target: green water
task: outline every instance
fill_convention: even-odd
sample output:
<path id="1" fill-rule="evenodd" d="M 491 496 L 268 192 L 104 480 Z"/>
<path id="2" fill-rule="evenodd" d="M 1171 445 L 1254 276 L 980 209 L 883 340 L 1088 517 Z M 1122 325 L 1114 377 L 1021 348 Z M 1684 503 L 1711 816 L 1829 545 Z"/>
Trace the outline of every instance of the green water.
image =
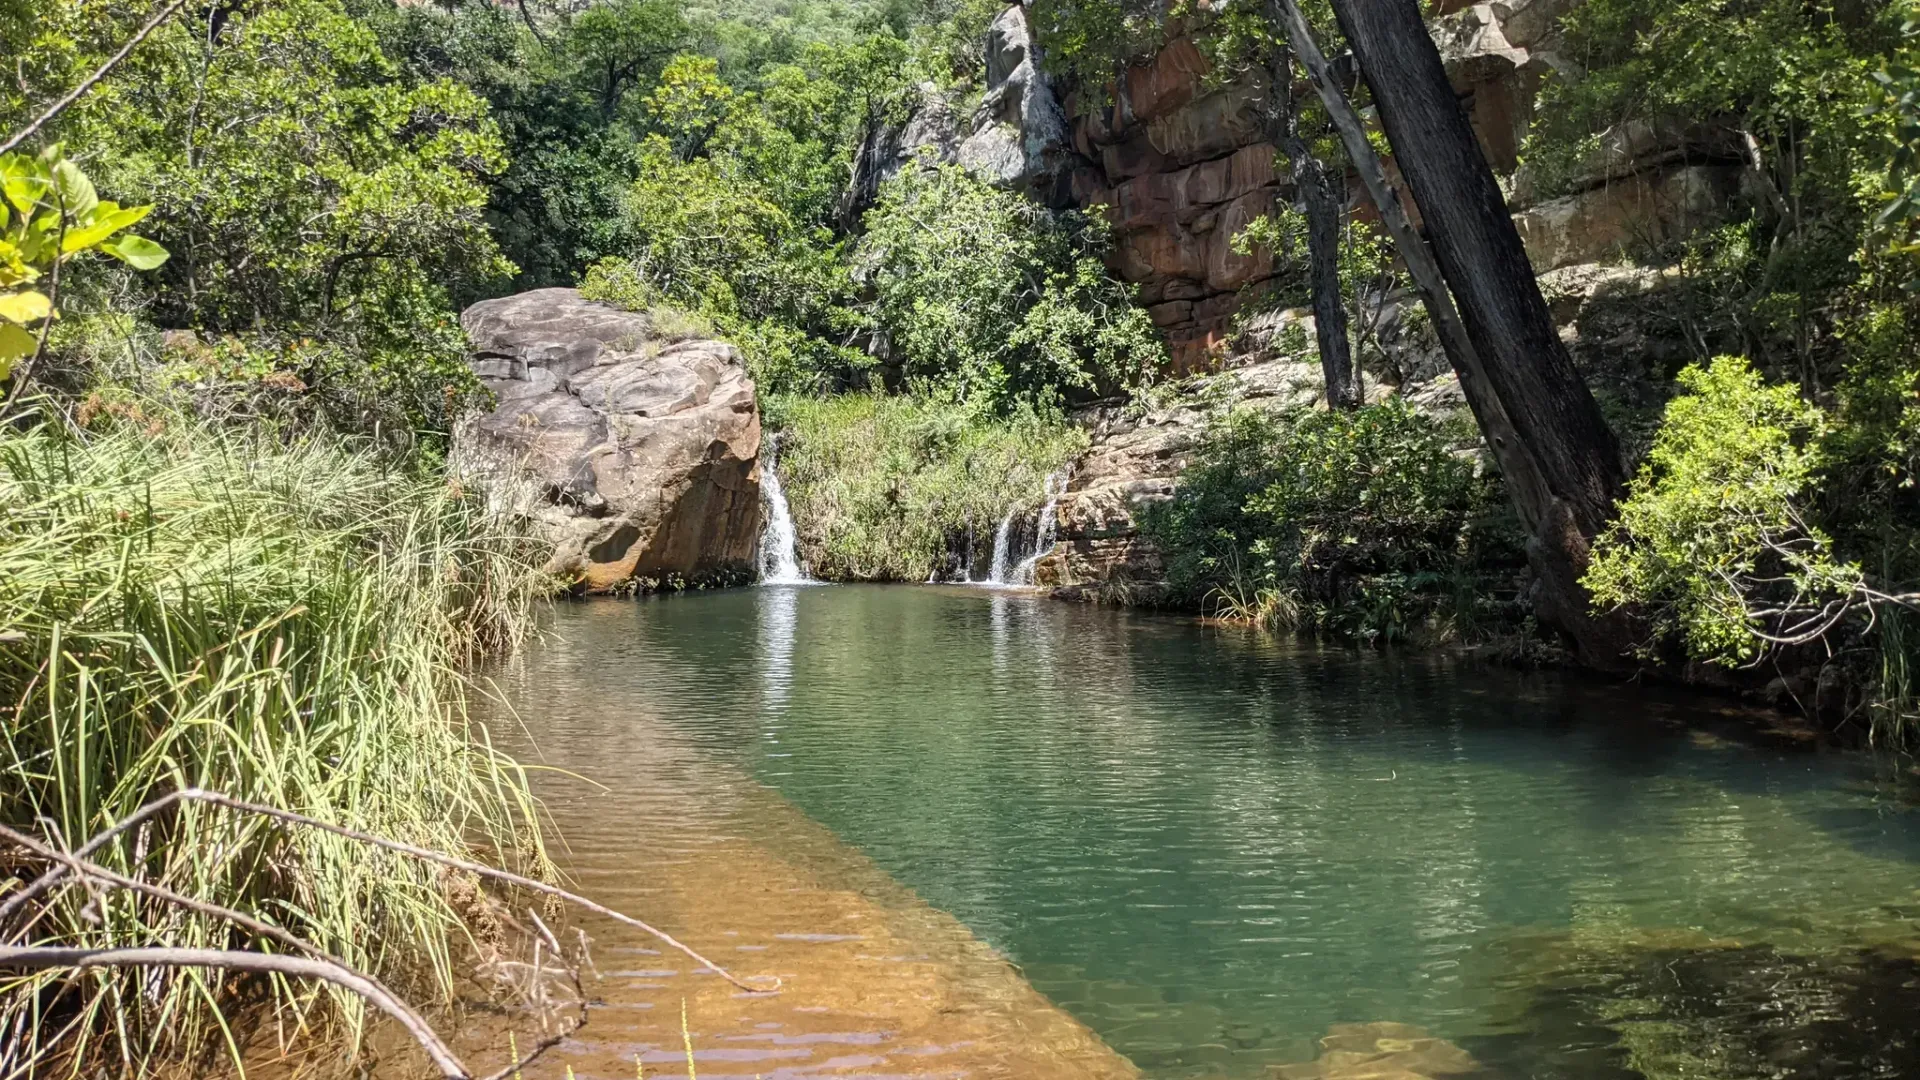
<path id="1" fill-rule="evenodd" d="M 1920 937 L 1920 824 L 1901 784 L 1905 762 L 1747 734 L 1752 725 L 1699 700 L 1628 685 L 1300 645 L 1197 623 L 981 590 L 893 587 L 797 587 L 575 605 L 558 610 L 549 640 L 503 681 L 534 739 L 574 748 L 570 761 L 607 764 L 642 753 L 631 717 L 645 714 L 683 748 L 761 781 L 1016 962 L 1035 986 L 1154 1076 L 1266 1076 L 1271 1065 L 1309 1060 L 1332 1025 L 1384 1021 L 1419 1025 L 1462 1046 L 1497 1077 L 1920 1077 L 1920 974 L 1905 943 Z"/>

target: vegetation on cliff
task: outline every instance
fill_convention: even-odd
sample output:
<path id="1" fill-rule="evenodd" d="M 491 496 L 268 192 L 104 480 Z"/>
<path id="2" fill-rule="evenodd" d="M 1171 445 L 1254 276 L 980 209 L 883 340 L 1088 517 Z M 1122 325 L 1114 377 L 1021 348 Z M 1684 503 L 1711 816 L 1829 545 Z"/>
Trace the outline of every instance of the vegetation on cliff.
<path id="1" fill-rule="evenodd" d="M 1375 644 L 1480 640 L 1492 631 L 1511 631 L 1523 617 L 1512 586 L 1524 563 L 1519 535 L 1496 479 L 1481 474 L 1472 458 L 1458 452 L 1466 434 L 1391 400 L 1354 410 L 1310 411 L 1279 415 L 1246 409 L 1227 413 L 1207 431 L 1172 500 L 1143 510 L 1142 530 L 1166 552 L 1168 582 L 1177 599 L 1227 617 L 1253 621 L 1277 630 L 1297 630 Z"/>
<path id="2" fill-rule="evenodd" d="M 950 554 L 959 549 L 972 558 L 978 546 L 989 544 L 997 524 L 1011 508 L 1035 502 L 1048 474 L 1062 468 L 1086 443 L 1085 433 L 1026 407 L 1005 418 L 953 407 L 926 397 L 849 394 L 827 398 L 785 397 L 768 402 L 768 418 L 786 432 L 779 447 L 779 465 L 810 573 L 834 580 L 920 582 L 936 574 L 965 576 L 969 567 L 949 565 Z"/>
<path id="3" fill-rule="evenodd" d="M 1580 60 L 1548 76 L 1521 157 L 1528 198 L 1580 197 L 1661 151 L 1741 173 L 1741 192 L 1717 223 L 1629 253 L 1666 271 L 1658 300 L 1641 313 L 1645 326 L 1669 328 L 1693 353 L 1663 368 L 1650 360 L 1653 405 L 1679 393 L 1665 416 L 1627 417 L 1658 432 L 1641 479 L 1621 491 L 1604 437 L 1567 440 L 1548 389 L 1508 381 L 1500 343 L 1475 336 L 1500 323 L 1473 293 L 1506 272 L 1447 238 L 1463 199 L 1445 195 L 1433 176 L 1435 123 L 1411 121 L 1422 97 L 1399 58 L 1419 51 L 1436 72 L 1424 34 L 1380 21 L 1392 5 L 1304 4 L 1306 18 L 1277 34 L 1272 21 L 1294 4 L 1212 4 L 1172 26 L 1149 4 L 1047 0 L 1034 14 L 1054 67 L 1097 93 L 1120 67 L 1179 33 L 1193 40 L 1226 81 L 1257 70 L 1275 47 L 1295 54 L 1288 80 L 1318 77 L 1299 47 L 1304 33 L 1334 57 L 1358 44 L 1367 81 L 1343 91 L 1373 100 L 1428 226 L 1452 294 L 1465 307 L 1481 304 L 1469 345 L 1490 368 L 1493 410 L 1471 397 L 1478 378 L 1448 346 L 1516 503 L 1534 530 L 1567 507 L 1601 556 L 1589 573 L 1581 543 L 1536 570 L 1565 580 L 1555 617 L 1562 628 L 1610 642 L 1616 611 L 1649 617 L 1622 644 L 1647 659 L 1788 671 L 1810 707 L 1869 718 L 1877 731 L 1898 733 L 1913 721 L 1909 623 L 1920 573 L 1920 503 L 1915 502 L 1916 347 L 1914 166 L 1920 117 L 1912 4 L 1682 3 L 1593 0 L 1571 7 L 1553 47 Z M 1249 229 L 1242 241 L 1290 253 L 1308 232 L 1302 206 Z M 1320 136 L 1283 153 L 1330 156 L 1364 175 L 1377 145 Z M 1214 557 L 1195 529 L 1169 536 L 1176 568 Z M 1340 126 L 1328 87 L 1315 83 L 1329 112 L 1308 112 L 1309 134 Z M 1559 352 L 1541 317 L 1529 318 L 1535 356 Z M 1593 476 L 1553 463 L 1578 442 Z M 1438 76 L 1426 79 L 1444 113 L 1454 107 Z M 1302 265 L 1287 302 L 1307 300 Z M 1238 563 L 1258 564 L 1249 542 L 1236 549 Z M 1530 450 L 1501 455 L 1517 434 Z"/>
<path id="4" fill-rule="evenodd" d="M 589 4 L 287 0 L 252 6 L 32 0 L 0 5 L 0 35 L 16 68 L 0 90 L 5 206 L 0 215 L 0 678 L 0 819 L 76 840 L 168 789 L 204 785 L 432 846 L 539 859 L 521 778 L 463 718 L 461 665 L 518 641 L 537 582 L 528 542 L 436 471 L 453 417 L 480 399 L 454 313 L 479 296 L 556 283 L 722 334 L 743 346 L 768 401 L 796 518 L 817 573 L 846 579 L 925 579 L 968 532 L 979 538 L 1084 445 L 1067 406 L 1136 389 L 1164 360 L 1150 320 L 1106 266 L 1111 241 L 1100 215 L 1049 207 L 916 152 L 951 140 L 978 91 L 993 3 L 972 0 L 720 5 L 608 0 Z M 1273 303 L 1313 302 L 1335 411 L 1226 417 L 1206 438 L 1175 499 L 1145 517 L 1179 597 L 1271 623 L 1375 641 L 1472 636 L 1488 623 L 1523 621 L 1515 571 L 1532 555 L 1543 617 L 1594 646 L 1610 612 L 1642 619 L 1641 657 L 1782 668 L 1896 735 L 1920 721 L 1913 661 L 1920 568 L 1920 35 L 1906 2 L 1587 0 L 1563 27 L 1581 75 L 1547 82 L 1523 177 L 1545 194 L 1578 195 L 1633 132 L 1689 132 L 1680 145 L 1741 171 L 1745 197 L 1726 222 L 1638 253 L 1679 285 L 1669 312 L 1697 355 L 1675 378 L 1651 451 L 1632 484 L 1554 326 L 1412 5 L 1310 4 L 1297 25 L 1272 22 L 1296 5 L 1230 0 L 1180 11 L 1224 79 L 1258 71 L 1286 89 L 1263 117 L 1304 198 L 1240 238 L 1281 252 Z M 100 857 L 123 871 L 263 914 L 369 970 L 444 991 L 462 938 L 464 882 L 190 806 Z M 221 1018 L 256 992 L 295 1028 L 359 1018 L 355 1000 L 280 982 L 98 973 L 13 979 L 0 1000 L 0 1068 L 12 1069 L 51 1044 L 134 1071 L 240 1041 Z M 1458 432 L 1395 403 L 1362 407 L 1337 353 L 1366 358 L 1365 319 L 1336 320 L 1402 280 L 1388 251 L 1329 177 L 1376 173 L 1381 150 L 1395 152 L 1433 244 L 1385 215 L 1479 420 L 1492 463 L 1475 461 Z M 1031 7 L 1051 63 L 1089 96 L 1170 28 L 1159 2 L 1039 0 Z M 9 941 L 223 943 L 232 931 L 121 892 L 96 903 L 69 891 Z M 1358 53 L 1370 84 L 1336 87 L 1306 57 L 1306 38 Z M 1347 92 L 1381 116 L 1389 147 L 1345 117 Z"/>

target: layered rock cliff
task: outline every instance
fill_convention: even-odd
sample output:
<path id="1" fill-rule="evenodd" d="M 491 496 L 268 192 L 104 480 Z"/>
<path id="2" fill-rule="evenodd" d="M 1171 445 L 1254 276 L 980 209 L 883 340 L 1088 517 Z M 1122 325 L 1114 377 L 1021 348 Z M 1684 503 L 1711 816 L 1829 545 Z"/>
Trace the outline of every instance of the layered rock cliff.
<path id="1" fill-rule="evenodd" d="M 1261 114 L 1268 89 L 1255 74 L 1220 80 L 1193 41 L 1179 37 L 1135 63 L 1108 87 L 1070 88 L 1048 77 L 1027 28 L 1023 8 L 1011 7 L 993 24 L 985 100 L 956 156 L 974 171 L 1052 202 L 1104 207 L 1116 233 L 1112 268 L 1139 288 L 1140 299 L 1167 337 L 1177 372 L 1197 371 L 1217 363 L 1229 345 L 1235 313 L 1276 271 L 1267 252 L 1236 253 L 1233 236 L 1291 195 L 1285 174 L 1275 168 L 1276 149 L 1264 137 Z M 1572 176 L 1556 177 L 1549 188 L 1519 162 L 1540 87 L 1549 74 L 1578 79 L 1578 65 L 1562 53 L 1558 21 L 1582 0 L 1509 0 L 1475 3 L 1446 0 L 1430 24 L 1452 79 L 1493 168 L 1510 181 L 1517 224 L 1539 272 L 1594 262 L 1675 239 L 1718 217 L 1740 196 L 1748 169 L 1737 134 L 1705 125 L 1682 131 L 1639 125 L 1611 133 Z M 1367 198 L 1355 182 L 1351 203 L 1366 214 Z"/>

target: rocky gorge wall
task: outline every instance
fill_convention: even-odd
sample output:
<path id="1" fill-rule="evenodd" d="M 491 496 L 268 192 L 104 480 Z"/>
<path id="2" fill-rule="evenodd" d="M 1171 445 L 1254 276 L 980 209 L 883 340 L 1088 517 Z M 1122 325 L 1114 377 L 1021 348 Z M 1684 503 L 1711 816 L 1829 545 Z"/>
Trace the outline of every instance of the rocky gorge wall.
<path id="1" fill-rule="evenodd" d="M 1309 315 L 1297 311 L 1236 318 L 1277 272 L 1269 253 L 1234 251 L 1234 235 L 1291 198 L 1290 184 L 1262 127 L 1266 87 L 1257 76 L 1219 79 L 1193 41 L 1178 36 L 1098 91 L 1063 86 L 1047 78 L 1020 7 L 1012 7 L 993 25 L 994 54 L 1018 58 L 989 70 L 989 103 L 1017 97 L 1020 109 L 983 105 L 957 159 L 972 167 L 963 147 L 986 136 L 1025 152 L 998 156 L 991 177 L 1062 205 L 1102 207 L 1115 232 L 1111 268 L 1131 284 L 1168 341 L 1174 375 L 1209 373 L 1189 393 L 1156 409 L 1101 410 L 1081 416 L 1094 437 L 1058 507 L 1058 544 L 1036 567 L 1036 581 L 1074 595 L 1151 593 L 1159 572 L 1158 556 L 1136 530 L 1133 513 L 1141 503 L 1168 497 L 1205 423 L 1233 404 L 1286 409 L 1312 403 L 1321 391 Z M 1542 86 L 1549 77 L 1580 78 L 1579 65 L 1565 53 L 1559 20 L 1583 0 L 1440 1 L 1429 26 L 1486 157 L 1510 194 L 1510 208 L 1568 347 L 1595 390 L 1633 408 L 1664 380 L 1656 371 L 1688 350 L 1655 315 L 1672 280 L 1625 259 L 1724 218 L 1745 199 L 1751 167 L 1737 133 L 1706 123 L 1683 129 L 1637 124 L 1607 133 L 1570 174 L 1543 181 L 1520 160 Z M 1375 298 L 1372 355 L 1363 355 L 1371 398 L 1397 392 L 1437 412 L 1463 406 L 1456 381 L 1410 295 Z M 1349 180 L 1349 206 L 1367 215 L 1372 205 L 1356 177 Z"/>
<path id="2" fill-rule="evenodd" d="M 1233 236 L 1292 196 L 1263 130 L 1261 111 L 1268 89 L 1256 74 L 1221 80 L 1192 41 L 1179 36 L 1102 88 L 1071 88 L 1048 76 L 1021 6 L 1007 8 L 990 30 L 985 96 L 951 158 L 996 182 L 1023 188 L 1056 205 L 1102 206 L 1116 234 L 1111 267 L 1139 289 L 1139 299 L 1167 337 L 1176 373 L 1216 366 L 1230 348 L 1236 313 L 1276 272 L 1268 252 L 1236 253 Z M 1519 162 L 1539 89 L 1550 73 L 1578 79 L 1578 65 L 1562 53 L 1558 20 L 1582 0 L 1510 0 L 1476 3 L 1442 0 L 1430 27 L 1491 166 L 1508 182 L 1515 220 L 1538 272 L 1596 262 L 1673 239 L 1719 217 L 1740 195 L 1748 164 L 1736 134 L 1705 126 L 1683 131 L 1635 125 L 1610 134 L 1573 176 L 1558 178 L 1552 199 Z M 1364 214 L 1371 206 L 1356 178 L 1349 183 L 1350 205 Z"/>

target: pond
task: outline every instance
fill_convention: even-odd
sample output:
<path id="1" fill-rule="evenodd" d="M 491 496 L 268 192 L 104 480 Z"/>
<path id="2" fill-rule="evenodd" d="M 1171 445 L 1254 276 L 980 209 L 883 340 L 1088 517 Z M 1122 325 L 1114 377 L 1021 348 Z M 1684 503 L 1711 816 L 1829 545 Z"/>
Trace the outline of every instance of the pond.
<path id="1" fill-rule="evenodd" d="M 560 1058 L 581 1076 L 684 1075 L 691 1044 L 701 1077 L 835 1075 L 1255 1077 L 1920 1077 L 1920 832 L 1904 762 L 1769 733 L 1713 701 L 1575 676 L 1312 646 L 1181 618 L 1054 602 L 1009 590 L 815 585 L 563 605 L 543 642 L 498 678 L 565 846 L 559 856 L 583 890 L 662 925 L 737 974 L 782 974 L 782 994 L 750 999 L 646 940 L 604 932 L 597 947 L 605 1004 Z"/>

